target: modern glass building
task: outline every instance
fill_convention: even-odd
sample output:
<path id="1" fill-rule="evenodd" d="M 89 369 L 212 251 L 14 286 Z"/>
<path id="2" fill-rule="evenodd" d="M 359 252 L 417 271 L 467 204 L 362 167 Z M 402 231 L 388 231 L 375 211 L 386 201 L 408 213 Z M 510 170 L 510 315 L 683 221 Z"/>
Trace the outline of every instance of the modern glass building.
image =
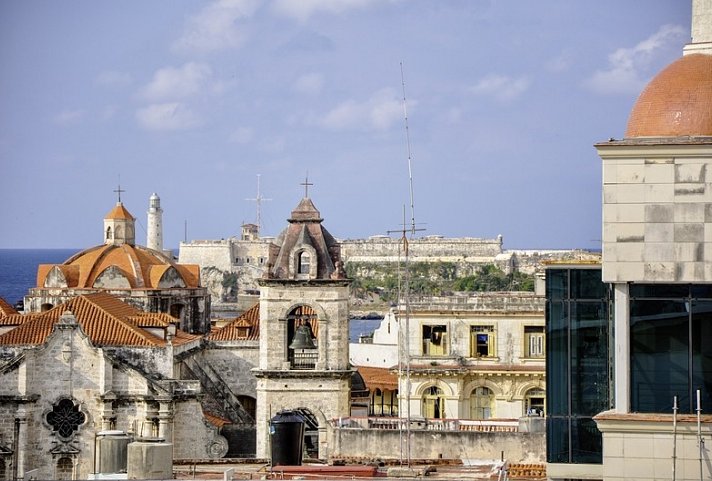
<path id="1" fill-rule="evenodd" d="M 546 269 L 546 309 L 547 365 L 546 369 L 547 387 L 547 463 L 602 464 L 602 437 L 593 419 L 595 415 L 610 408 L 610 370 L 609 339 L 611 300 L 608 285 L 603 283 L 600 265 L 551 266 Z"/>
<path id="2" fill-rule="evenodd" d="M 696 409 L 696 390 L 700 391 L 701 410 L 705 413 L 712 413 L 712 284 L 686 284 L 681 285 L 655 284 L 631 284 L 629 288 L 630 304 L 630 411 L 641 413 L 673 413 L 673 397 L 677 396 L 679 414 L 694 414 Z"/>

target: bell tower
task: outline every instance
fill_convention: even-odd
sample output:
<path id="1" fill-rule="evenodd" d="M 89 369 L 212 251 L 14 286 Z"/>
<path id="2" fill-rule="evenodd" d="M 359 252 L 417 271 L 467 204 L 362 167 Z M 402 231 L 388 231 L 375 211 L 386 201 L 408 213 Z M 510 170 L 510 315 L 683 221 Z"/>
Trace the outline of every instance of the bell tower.
<path id="1" fill-rule="evenodd" d="M 349 298 L 351 280 L 347 279 L 341 263 L 339 244 L 321 224 L 323 220 L 310 198 L 306 195 L 292 212 L 286 229 L 278 236 L 270 247 L 268 271 L 260 281 L 260 348 L 259 367 L 254 370 L 257 381 L 257 457 L 269 457 L 269 418 L 282 410 L 305 409 L 319 422 L 318 447 L 319 458 L 326 458 L 326 420 L 349 415 L 351 373 L 348 350 Z"/>

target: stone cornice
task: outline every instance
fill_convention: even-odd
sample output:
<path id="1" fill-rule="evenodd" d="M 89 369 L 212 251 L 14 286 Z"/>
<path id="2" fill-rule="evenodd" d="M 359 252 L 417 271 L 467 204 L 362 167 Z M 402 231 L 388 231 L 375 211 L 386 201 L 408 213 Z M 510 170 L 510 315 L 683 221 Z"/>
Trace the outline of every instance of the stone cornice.
<path id="1" fill-rule="evenodd" d="M 258 378 L 296 379 L 343 379 L 350 378 L 353 371 L 351 370 L 271 370 L 253 369 L 251 372 Z"/>

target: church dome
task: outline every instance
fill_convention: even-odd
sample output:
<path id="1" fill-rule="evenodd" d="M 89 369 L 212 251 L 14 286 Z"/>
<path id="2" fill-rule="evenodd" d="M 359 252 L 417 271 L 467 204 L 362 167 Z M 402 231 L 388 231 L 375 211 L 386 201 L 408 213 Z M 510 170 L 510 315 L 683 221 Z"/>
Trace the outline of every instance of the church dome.
<path id="1" fill-rule="evenodd" d="M 665 68 L 649 83 L 640 95 L 630 114 L 626 132 L 626 138 L 645 137 L 712 136 L 712 55 L 702 54 L 690 54 L 682 57 Z"/>
<path id="2" fill-rule="evenodd" d="M 181 265 L 159 252 L 139 245 L 123 244 L 106 244 L 84 250 L 71 257 L 62 264 L 52 265 L 40 265 L 38 271 L 37 287 L 77 288 L 82 289 L 96 288 L 115 289 L 147 289 L 192 288 L 199 287 L 199 267 L 195 265 Z"/>

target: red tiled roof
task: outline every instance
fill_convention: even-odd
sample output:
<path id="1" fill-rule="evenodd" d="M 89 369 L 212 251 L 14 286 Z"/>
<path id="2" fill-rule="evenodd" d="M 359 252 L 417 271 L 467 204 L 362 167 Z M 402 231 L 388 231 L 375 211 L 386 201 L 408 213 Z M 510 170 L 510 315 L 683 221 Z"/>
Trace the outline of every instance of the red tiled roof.
<path id="1" fill-rule="evenodd" d="M 398 381 L 397 374 L 388 368 L 383 368 L 360 366 L 355 366 L 356 369 L 363 378 L 365 383 L 369 390 L 373 390 L 377 388 L 381 389 L 394 390 L 398 389 Z"/>
<path id="2" fill-rule="evenodd" d="M 210 413 L 204 411 L 203 413 L 205 420 L 216 427 L 221 428 L 227 424 L 232 424 L 232 421 Z"/>
<path id="3" fill-rule="evenodd" d="M 170 323 L 177 323 L 177 320 L 164 314 L 156 314 L 144 313 L 113 296 L 101 292 L 76 297 L 44 313 L 37 313 L 18 327 L 0 336 L 0 345 L 34 345 L 44 343 L 61 316 L 68 310 L 74 314 L 78 323 L 94 345 L 101 346 L 126 346 L 161 347 L 167 345 L 166 341 L 142 329 L 137 324 L 136 319 L 140 319 L 142 324 L 152 327 L 165 327 Z M 177 329 L 173 344 L 181 344 L 199 338 Z"/>
<path id="4" fill-rule="evenodd" d="M 17 313 L 16 314 L 12 314 L 4 317 L 0 317 L 0 326 L 17 326 L 22 324 L 26 322 L 34 317 L 36 317 L 37 313 L 33 313 L 24 315 Z"/>
<path id="5" fill-rule="evenodd" d="M 4 299 L 0 297 L 0 319 L 10 315 L 17 314 L 18 314 L 18 311 L 13 308 L 15 307 L 12 306 Z"/>
<path id="6" fill-rule="evenodd" d="M 210 333 L 207 337 L 208 340 L 215 341 L 250 340 L 259 340 L 259 322 L 260 314 L 259 303 L 257 303 L 241 315 L 221 328 Z M 241 335 L 245 330 L 247 327 L 247 336 Z"/>
<path id="7" fill-rule="evenodd" d="M 123 219 L 134 220 L 134 218 L 128 211 L 120 201 L 114 207 L 105 217 L 105 219 Z"/>
<path id="8" fill-rule="evenodd" d="M 61 264 L 43 264 L 38 267 L 37 282 L 37 288 L 43 288 L 51 271 L 56 268 L 64 277 L 68 287 L 85 288 L 92 288 L 97 278 L 108 269 L 112 267 L 119 270 L 127 280 L 131 288 L 155 289 L 159 287 L 161 279 L 168 270 L 175 269 L 187 288 L 195 288 L 200 287 L 199 276 L 199 266 L 179 264 L 162 253 L 139 245 L 123 244 L 119 245 L 109 244 L 104 244 L 86 249 L 77 253 Z"/>

